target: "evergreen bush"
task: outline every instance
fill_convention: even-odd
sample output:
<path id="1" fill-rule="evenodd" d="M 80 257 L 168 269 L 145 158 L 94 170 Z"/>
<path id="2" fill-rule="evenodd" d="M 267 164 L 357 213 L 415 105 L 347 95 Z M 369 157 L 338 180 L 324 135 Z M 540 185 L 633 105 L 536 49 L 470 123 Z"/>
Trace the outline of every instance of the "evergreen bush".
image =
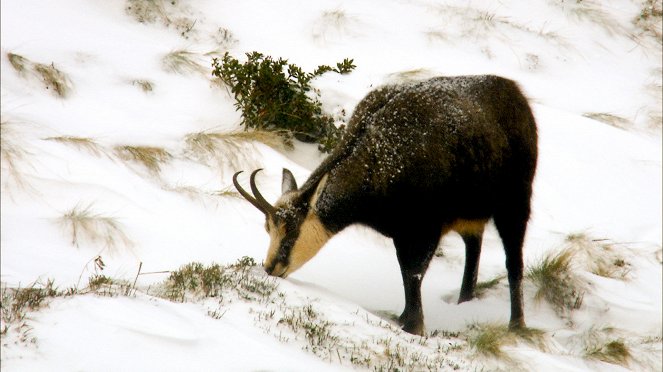
<path id="1" fill-rule="evenodd" d="M 349 73 L 356 67 L 351 59 L 345 59 L 334 67 L 323 65 L 319 66 L 312 72 L 305 72 L 299 67 L 281 58 L 275 59 L 258 52 L 246 53 L 247 61 L 242 63 L 226 52 L 220 61 L 215 58 L 213 62 L 213 75 L 217 77 L 229 87 L 236 101 L 235 106 L 242 114 L 242 123 L 246 128 L 274 131 L 281 133 L 287 142 L 291 142 L 292 137 L 305 142 L 318 142 L 320 151 L 329 152 L 341 138 L 344 129 L 335 127 L 332 117 L 322 111 L 322 104 L 319 100 L 320 94 L 310 84 L 313 79 L 328 72 L 343 74 Z"/>

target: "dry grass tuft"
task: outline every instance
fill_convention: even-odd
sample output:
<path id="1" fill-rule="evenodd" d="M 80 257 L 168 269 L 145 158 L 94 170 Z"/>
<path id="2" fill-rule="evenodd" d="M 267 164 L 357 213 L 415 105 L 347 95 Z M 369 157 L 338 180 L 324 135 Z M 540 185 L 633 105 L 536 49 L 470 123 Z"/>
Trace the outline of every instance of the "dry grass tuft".
<path id="1" fill-rule="evenodd" d="M 63 227 L 71 238 L 71 244 L 77 247 L 83 244 L 102 245 L 104 249 L 109 249 L 112 253 L 122 246 L 128 248 L 132 247 L 132 243 L 125 233 L 116 218 L 101 215 L 93 211 L 93 205 L 90 204 L 85 207 L 78 205 L 66 212 L 63 216 L 58 219 L 58 223 Z"/>
<path id="2" fill-rule="evenodd" d="M 640 12 L 632 21 L 636 28 L 641 32 L 641 36 L 648 36 L 655 40 L 660 45 L 663 41 L 662 29 L 663 25 L 663 12 L 661 0 L 646 0 L 642 2 L 642 7 Z"/>
<path id="3" fill-rule="evenodd" d="M 241 195 L 235 191 L 233 187 L 227 187 L 223 189 L 215 191 L 207 191 L 191 186 L 185 186 L 177 185 L 179 186 L 168 187 L 164 187 L 165 190 L 173 192 L 179 193 L 186 196 L 193 201 L 199 201 L 203 202 L 208 201 L 211 199 L 218 201 L 218 198 L 223 198 L 230 197 L 242 199 Z"/>
<path id="4" fill-rule="evenodd" d="M 17 54 L 11 53 L 7 53 L 8 60 L 12 66 L 19 74 L 24 75 L 28 70 L 28 66 L 29 68 L 33 63 L 26 58 Z"/>
<path id="5" fill-rule="evenodd" d="M 204 68 L 200 57 L 197 53 L 185 50 L 175 50 L 165 55 L 162 59 L 162 65 L 166 71 L 182 74 L 195 73 L 207 74 L 208 71 Z"/>
<path id="6" fill-rule="evenodd" d="M 196 24 L 196 20 L 189 17 L 191 13 L 188 9 L 185 2 L 158 0 L 127 0 L 127 4 L 124 11 L 138 22 L 148 24 L 159 23 L 168 28 L 171 28 L 178 32 L 183 39 L 188 39 L 194 31 Z"/>
<path id="7" fill-rule="evenodd" d="M 222 169 L 226 167 L 234 169 L 238 169 L 248 165 L 253 166 L 252 161 L 252 154 L 256 149 L 250 145 L 255 142 L 260 142 L 278 150 L 283 150 L 286 146 L 282 138 L 278 133 L 266 131 L 251 130 L 249 131 L 217 132 L 204 131 L 190 134 L 185 137 L 185 153 L 190 157 L 205 164 L 218 166 Z"/>
<path id="8" fill-rule="evenodd" d="M 515 331 L 510 331 L 507 325 L 494 323 L 474 323 L 469 325 L 465 336 L 468 343 L 474 350 L 477 354 L 488 356 L 506 361 L 513 362 L 509 356 L 502 350 L 506 346 L 512 346 L 521 341 L 543 350 L 547 349 L 544 338 L 545 335 L 543 331 L 537 329 L 531 328 L 520 329 Z"/>
<path id="9" fill-rule="evenodd" d="M 628 129 L 634 125 L 628 120 L 622 117 L 613 114 L 607 113 L 601 113 L 591 112 L 583 114 L 583 116 L 591 119 L 599 121 L 618 128 L 623 129 Z"/>
<path id="10" fill-rule="evenodd" d="M 506 325 L 494 324 L 480 324 L 476 323 L 470 325 L 466 336 L 468 344 L 474 349 L 476 353 L 486 356 L 502 359 L 507 359 L 508 357 L 502 349 L 504 346 L 513 345 L 518 341 L 514 333 L 510 333 Z"/>
<path id="11" fill-rule="evenodd" d="M 55 67 L 54 62 L 49 65 L 40 63 L 35 63 L 24 57 L 13 53 L 7 53 L 7 56 L 12 67 L 23 77 L 27 77 L 29 73 L 40 79 L 44 84 L 47 90 L 51 90 L 57 97 L 66 98 L 70 93 L 72 89 L 72 84 L 68 76 L 63 72 Z"/>
<path id="12" fill-rule="evenodd" d="M 68 96 L 71 91 L 71 83 L 67 75 L 55 67 L 55 66 L 52 62 L 51 65 L 39 64 L 34 64 L 34 70 L 42 79 L 47 89 L 51 90 L 59 97 L 64 98 Z"/>
<path id="13" fill-rule="evenodd" d="M 223 189 L 212 192 L 212 195 L 219 197 L 231 197 L 240 199 L 244 199 L 243 198 L 232 186 L 230 186 Z"/>
<path id="14" fill-rule="evenodd" d="M 7 172 L 7 177 L 3 176 L 5 187 L 9 187 L 10 181 L 20 188 L 30 188 L 23 174 L 23 168 L 31 166 L 28 160 L 30 153 L 21 139 L 16 128 L 16 124 L 4 117 L 0 121 L 0 160 L 3 172 Z"/>
<path id="15" fill-rule="evenodd" d="M 583 233 L 571 234 L 566 238 L 567 247 L 575 252 L 579 263 L 582 263 L 587 270 L 594 274 L 602 277 L 620 280 L 626 280 L 631 272 L 632 266 L 626 260 L 619 245 L 612 243 L 605 239 L 594 239 Z"/>
<path id="16" fill-rule="evenodd" d="M 59 136 L 55 137 L 49 137 L 44 139 L 46 140 L 53 141 L 67 145 L 70 145 L 80 150 L 86 151 L 96 156 L 101 156 L 104 152 L 103 147 L 96 142 L 92 138 L 69 136 Z"/>
<path id="17" fill-rule="evenodd" d="M 585 358 L 598 360 L 627 367 L 632 358 L 632 353 L 631 348 L 623 338 L 611 336 L 615 331 L 611 328 L 597 329 L 593 327 L 582 335 L 582 339 Z"/>
<path id="18" fill-rule="evenodd" d="M 575 18 L 580 21 L 584 21 L 593 23 L 601 27 L 611 36 L 629 36 L 625 28 L 614 18 L 607 12 L 603 8 L 600 2 L 593 0 L 571 1 L 557 0 L 553 0 L 549 2 L 559 8 L 568 15 Z"/>
<path id="19" fill-rule="evenodd" d="M 347 36 L 353 36 L 358 34 L 356 30 L 360 27 L 360 21 L 354 17 L 348 14 L 342 9 L 325 10 L 315 22 L 312 29 L 312 35 L 314 40 L 323 43 L 343 38 Z"/>
<path id="20" fill-rule="evenodd" d="M 138 86 L 143 92 L 148 93 L 152 92 L 154 88 L 154 83 L 148 80 L 144 80 L 136 79 L 131 81 L 131 85 Z"/>
<path id="21" fill-rule="evenodd" d="M 579 309 L 582 304 L 584 293 L 584 285 L 574 272 L 572 265 L 574 254 L 572 249 L 566 248 L 557 253 L 550 253 L 541 259 L 538 264 L 528 269 L 527 277 L 532 281 L 537 288 L 535 296 L 535 299 L 539 301 L 545 299 L 553 308 L 558 315 L 562 317 L 570 320 L 570 315 L 573 310 Z"/>
<path id="22" fill-rule="evenodd" d="M 549 43 L 563 49 L 572 49 L 571 45 L 566 38 L 555 32 L 549 31 L 545 31 L 543 27 L 539 29 L 530 27 L 516 22 L 510 18 L 503 16 L 491 11 L 477 9 L 467 6 L 442 5 L 435 7 L 435 10 L 449 20 L 446 22 L 453 22 L 457 24 L 461 31 L 459 35 L 448 35 L 442 31 L 432 30 L 425 32 L 429 40 L 449 41 L 454 36 L 462 38 L 472 38 L 478 41 L 490 38 L 496 38 L 511 43 L 513 38 L 507 33 L 514 33 L 531 36 L 544 39 Z M 485 48 L 482 51 L 492 60 L 492 52 Z"/>
<path id="23" fill-rule="evenodd" d="M 13 288 L 9 288 L 5 285 L 0 290 L 0 306 L 1 310 L 0 325 L 0 337 L 3 347 L 7 346 L 7 342 L 4 338 L 8 336 L 11 332 L 16 334 L 15 342 L 18 344 L 34 344 L 37 340 L 31 334 L 32 327 L 28 323 L 28 312 L 36 311 L 47 305 L 46 299 L 62 295 L 54 285 L 54 281 L 49 279 L 45 284 L 35 282 L 26 287 Z"/>
<path id="24" fill-rule="evenodd" d="M 124 161 L 133 162 L 137 162 L 143 165 L 151 172 L 155 174 L 160 173 L 162 164 L 169 161 L 172 157 L 170 153 L 164 149 L 156 147 L 142 146 L 126 146 L 117 146 L 114 148 L 117 156 Z"/>
<path id="25" fill-rule="evenodd" d="M 482 298 L 485 294 L 487 292 L 491 289 L 495 287 L 502 281 L 507 278 L 506 274 L 501 274 L 489 280 L 481 282 L 477 282 L 475 289 L 475 296 L 478 298 Z"/>
<path id="26" fill-rule="evenodd" d="M 127 4 L 125 7 L 125 12 L 141 23 L 152 23 L 157 21 L 170 22 L 164 7 L 164 1 L 160 0 L 127 0 Z"/>

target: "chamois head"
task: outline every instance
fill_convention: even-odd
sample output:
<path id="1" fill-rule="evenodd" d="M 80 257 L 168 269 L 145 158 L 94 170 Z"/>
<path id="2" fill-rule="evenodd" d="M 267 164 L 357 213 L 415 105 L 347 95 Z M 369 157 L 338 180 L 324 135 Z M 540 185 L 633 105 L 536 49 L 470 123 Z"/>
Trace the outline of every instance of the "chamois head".
<path id="1" fill-rule="evenodd" d="M 260 193 L 255 183 L 255 176 L 262 169 L 257 169 L 250 175 L 250 185 L 253 196 L 242 188 L 237 181 L 237 177 L 242 171 L 235 173 L 233 177 L 233 183 L 240 194 L 259 210 L 265 214 L 266 219 L 265 228 L 270 237 L 270 244 L 264 266 L 267 273 L 274 276 L 285 277 L 299 268 L 316 254 L 329 239 L 331 235 L 320 221 L 317 215 L 315 205 L 324 184 L 325 178 L 311 191 L 299 191 L 293 174 L 288 170 L 283 168 L 282 185 L 282 195 L 273 206 Z"/>

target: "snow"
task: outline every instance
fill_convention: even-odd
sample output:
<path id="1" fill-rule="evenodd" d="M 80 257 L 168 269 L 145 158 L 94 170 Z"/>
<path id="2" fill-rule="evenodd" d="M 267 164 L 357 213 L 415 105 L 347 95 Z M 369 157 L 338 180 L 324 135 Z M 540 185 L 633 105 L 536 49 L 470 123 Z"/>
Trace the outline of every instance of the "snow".
<path id="1" fill-rule="evenodd" d="M 540 153 L 525 251 L 525 265 L 535 264 L 544 254 L 563 248 L 567 235 L 580 233 L 610 242 L 631 268 L 625 281 L 600 277 L 579 266 L 580 277 L 590 286 L 571 326 L 544 303 L 533 301 L 533 287 L 525 285 L 525 314 L 528 325 L 546 331 L 551 345 L 545 352 L 522 343 L 508 348 L 509 354 L 528 370 L 661 370 L 662 287 L 661 43 L 653 38 L 639 37 L 631 22 L 643 5 L 638 1 L 581 2 L 602 10 L 603 23 L 588 18 L 575 2 L 409 1 L 221 1 L 154 2 L 163 4 L 171 21 L 183 18 L 196 23 L 183 38 L 176 24 L 140 23 L 124 9 L 141 1 L 114 2 L 13 0 L 0 3 L 1 81 L 3 154 L 1 192 L 1 281 L 4 289 L 52 279 L 60 289 L 85 286 L 99 255 L 105 263 L 104 276 L 133 281 L 142 261 L 142 273 L 174 270 L 189 262 L 229 264 L 246 255 L 261 263 L 269 245 L 262 213 L 241 199 L 208 195 L 231 186 L 232 173 L 244 169 L 239 181 L 248 186 L 248 171 L 261 166 L 257 185 L 268 200 L 275 201 L 280 194 L 281 168 L 291 169 L 300 186 L 322 158 L 313 145 L 298 144 L 294 151 L 278 151 L 259 143 L 244 145 L 251 155 L 219 169 L 187 156 L 184 137 L 192 132 L 237 130 L 241 119 L 228 92 L 211 82 L 208 73 L 173 73 L 162 68 L 162 56 L 179 49 L 193 51 L 206 72 L 213 58 L 227 49 L 237 57 L 254 50 L 276 57 L 284 57 L 308 70 L 352 57 L 358 69 L 347 75 L 328 74 L 315 81 L 327 112 L 349 114 L 362 97 L 376 87 L 415 76 L 497 74 L 517 81 L 531 100 L 539 131 Z M 44 308 L 27 313 L 30 342 L 19 341 L 21 332 L 12 325 L 2 337 L 2 367 L 8 371 L 131 370 L 360 370 L 339 356 L 324 357 L 277 321 L 290 310 L 282 305 L 231 298 L 225 302 L 209 299 L 174 302 L 158 297 L 153 290 L 168 274 L 139 275 L 135 296 L 107 296 L 91 293 L 50 299 Z M 464 343 L 455 338 L 431 337 L 423 341 L 398 331 L 388 320 L 404 306 L 400 272 L 391 241 L 364 227 L 354 226 L 333 237 L 315 258 L 286 280 L 276 279 L 289 307 L 312 305 L 343 342 L 380 353 L 383 339 L 412 353 L 446 358 L 439 368 L 470 370 L 494 367 L 490 360 L 475 357 L 468 347 L 442 349 L 436 343 Z M 448 235 L 440 244 L 445 255 L 434 259 L 423 281 L 422 294 L 427 331 L 464 332 L 470 323 L 507 322 L 509 314 L 508 287 L 505 280 L 481 298 L 457 306 L 465 250 L 458 236 Z M 83 238 L 76 245 L 61 217 L 77 205 L 114 220 L 129 239 L 109 245 Z M 585 359 L 578 340 L 591 328 L 613 327 L 634 349 L 634 360 L 623 366 Z M 15 53 L 37 63 L 52 64 L 69 76 L 73 90 L 67 98 L 57 98 L 35 75 L 17 73 L 6 54 Z M 174 156 L 156 176 L 138 163 L 119 160 L 113 146 L 159 146 Z M 501 240 L 491 225 L 485 236 L 478 280 L 488 280 L 505 272 Z M 101 146 L 99 155 L 47 139 L 59 136 L 91 137 Z M 605 113 L 625 118 L 629 127 L 620 129 L 585 116 L 590 113 Z M 13 171 L 4 154 L 9 145 L 24 152 Z M 152 92 L 144 92 L 132 82 L 145 79 L 155 84 Z M 186 186 L 200 191 L 195 198 L 172 190 Z M 219 28 L 231 31 L 233 40 L 219 39 Z M 276 321 L 264 320 L 258 315 L 274 310 Z M 207 314 L 215 309 L 224 314 L 218 319 Z M 644 346 L 646 337 L 657 341 Z"/>

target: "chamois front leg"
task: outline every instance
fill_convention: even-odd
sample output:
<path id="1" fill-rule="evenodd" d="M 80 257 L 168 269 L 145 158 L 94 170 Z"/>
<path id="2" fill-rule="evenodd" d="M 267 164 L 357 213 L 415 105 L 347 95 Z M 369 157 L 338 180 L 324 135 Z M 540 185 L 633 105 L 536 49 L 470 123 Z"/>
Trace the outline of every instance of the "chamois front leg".
<path id="1" fill-rule="evenodd" d="M 421 298 L 421 284 L 426 271 L 438 242 L 424 242 L 402 238 L 397 240 L 395 237 L 394 242 L 396 249 L 397 257 L 400 265 L 404 288 L 405 296 L 405 307 L 403 313 L 400 315 L 399 320 L 403 330 L 409 333 L 423 336 L 425 331 L 422 305 Z"/>

